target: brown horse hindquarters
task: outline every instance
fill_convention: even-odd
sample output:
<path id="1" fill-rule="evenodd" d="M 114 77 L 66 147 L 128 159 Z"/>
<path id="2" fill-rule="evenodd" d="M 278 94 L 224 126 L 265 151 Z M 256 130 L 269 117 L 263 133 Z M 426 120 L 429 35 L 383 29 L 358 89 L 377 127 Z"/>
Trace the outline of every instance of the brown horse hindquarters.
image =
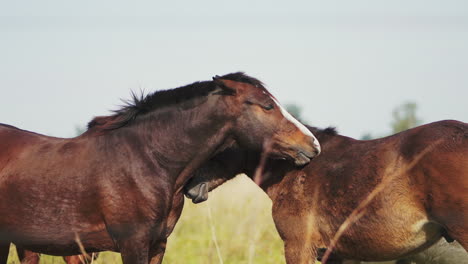
<path id="1" fill-rule="evenodd" d="M 464 142 L 448 139 L 443 143 L 441 151 L 430 153 L 427 158 L 422 159 L 420 165 L 414 169 L 419 169 L 419 175 L 425 178 L 427 183 L 426 202 L 426 208 L 431 220 L 441 224 L 446 230 L 448 236 L 447 240 L 455 239 L 468 251 L 468 151 L 468 135 L 466 134 Z"/>
<path id="2" fill-rule="evenodd" d="M 468 249 L 468 145 L 468 133 L 467 124 L 451 120 L 447 120 L 418 127 L 404 132 L 400 144 L 400 151 L 402 159 L 409 165 L 414 159 L 419 158 L 418 162 L 411 168 L 405 172 L 409 184 L 407 188 L 415 201 L 421 205 L 428 218 L 426 222 L 419 225 L 433 223 L 441 225 L 444 229 L 444 235 L 448 240 L 455 239 L 466 249 Z M 420 156 L 422 152 L 426 153 Z"/>

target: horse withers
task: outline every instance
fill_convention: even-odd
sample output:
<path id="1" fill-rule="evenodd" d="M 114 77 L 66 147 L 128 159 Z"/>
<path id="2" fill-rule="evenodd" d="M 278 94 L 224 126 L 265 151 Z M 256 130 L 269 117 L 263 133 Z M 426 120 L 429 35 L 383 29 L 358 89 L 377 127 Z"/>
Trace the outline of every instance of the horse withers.
<path id="1" fill-rule="evenodd" d="M 363 216 L 345 230 L 334 248 L 335 257 L 368 261 L 381 261 L 398 259 L 425 249 L 443 237 L 449 240 L 456 239 L 467 251 L 468 247 L 468 124 L 456 121 L 440 121 L 411 129 L 385 138 L 363 141 L 337 135 L 334 129 L 320 129 L 309 127 L 321 143 L 323 153 L 303 168 L 295 168 L 281 161 L 269 159 L 264 165 L 260 185 L 273 202 L 272 212 L 275 225 L 285 245 L 285 256 L 288 264 L 314 263 L 318 249 L 328 247 L 342 224 L 355 209 L 384 181 L 384 186 L 361 212 Z M 230 148 L 216 156 L 200 169 L 186 186 L 186 195 L 198 203 L 207 198 L 206 190 L 210 190 L 242 172 L 252 177 L 260 163 L 260 153 Z"/>
<path id="2" fill-rule="evenodd" d="M 313 134 L 286 112 L 258 80 L 241 73 L 234 73 L 215 78 L 211 81 L 198 82 L 175 89 L 156 92 L 145 97 L 134 96 L 133 101 L 110 116 L 98 117 L 91 121 L 86 132 L 79 137 L 68 139 L 49 137 L 6 125 L 0 125 L 0 216 L 0 264 L 6 264 L 10 242 L 32 251 L 55 255 L 74 255 L 80 253 L 80 247 L 89 253 L 108 250 L 121 252 L 124 263 L 160 263 L 164 254 L 166 241 L 180 215 L 183 205 L 183 187 L 196 169 L 214 155 L 235 142 L 244 149 L 261 150 L 266 144 L 272 156 L 291 160 L 297 165 L 305 165 L 321 150 Z"/>

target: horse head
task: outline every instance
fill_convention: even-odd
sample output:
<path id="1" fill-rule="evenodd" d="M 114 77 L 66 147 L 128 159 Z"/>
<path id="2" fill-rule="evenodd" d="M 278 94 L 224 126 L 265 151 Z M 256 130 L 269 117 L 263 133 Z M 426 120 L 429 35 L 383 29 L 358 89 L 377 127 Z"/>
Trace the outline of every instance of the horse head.
<path id="1" fill-rule="evenodd" d="M 305 165 L 314 157 L 320 153 L 320 144 L 313 134 L 282 107 L 276 98 L 265 88 L 261 82 L 242 73 L 234 73 L 219 77 L 218 75 L 212 79 L 224 92 L 233 96 L 226 96 L 224 99 L 228 110 L 235 119 L 233 129 L 234 137 L 241 147 L 263 150 L 270 158 L 285 159 L 293 161 L 296 165 L 301 166 Z"/>

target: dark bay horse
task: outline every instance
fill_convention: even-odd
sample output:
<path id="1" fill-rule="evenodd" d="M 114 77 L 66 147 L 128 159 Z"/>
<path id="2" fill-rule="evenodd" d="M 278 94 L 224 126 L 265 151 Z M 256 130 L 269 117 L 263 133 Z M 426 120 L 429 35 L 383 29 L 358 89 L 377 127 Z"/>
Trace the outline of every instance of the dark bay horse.
<path id="1" fill-rule="evenodd" d="M 340 226 L 356 207 L 367 198 L 377 185 L 388 178 L 393 177 L 366 207 L 363 216 L 346 230 L 338 241 L 334 251 L 339 257 L 367 261 L 380 261 L 398 259 L 424 249 L 443 237 L 456 240 L 468 251 L 468 124 L 456 121 L 441 121 L 417 127 L 382 139 L 362 141 L 339 135 L 332 129 L 309 128 L 317 137 L 322 147 L 322 154 L 303 168 L 295 168 L 280 160 L 268 160 L 264 167 L 260 186 L 273 201 L 272 213 L 276 227 L 285 245 L 285 255 L 288 264 L 314 263 L 319 248 L 327 248 Z M 208 163 L 197 171 L 186 187 L 186 195 L 196 203 L 208 199 L 206 191 L 211 190 L 239 173 L 245 173 L 250 176 L 254 175 L 260 159 L 258 153 L 229 148 L 216 156 Z"/>
<path id="2" fill-rule="evenodd" d="M 61 256 L 80 254 L 80 247 L 89 252 L 108 250 L 121 252 L 124 263 L 161 263 L 167 239 L 182 211 L 183 187 L 195 170 L 215 154 L 234 143 L 239 144 L 243 149 L 260 150 L 267 144 L 272 157 L 289 159 L 297 165 L 304 165 L 321 150 L 313 134 L 286 112 L 258 80 L 241 73 L 233 73 L 215 78 L 211 81 L 198 82 L 175 89 L 157 92 L 141 98 L 134 96 L 134 100 L 111 116 L 97 117 L 89 123 L 87 131 L 79 137 L 68 139 L 49 137 L 6 125 L 0 125 L 0 264 L 6 264 L 10 242 L 31 251 Z"/>

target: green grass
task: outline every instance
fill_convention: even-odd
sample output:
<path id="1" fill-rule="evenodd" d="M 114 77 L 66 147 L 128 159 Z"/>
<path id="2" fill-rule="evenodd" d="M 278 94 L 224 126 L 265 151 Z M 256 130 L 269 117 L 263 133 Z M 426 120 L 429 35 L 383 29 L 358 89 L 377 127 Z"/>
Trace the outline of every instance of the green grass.
<path id="1" fill-rule="evenodd" d="M 271 215 L 271 201 L 248 177 L 241 176 L 225 184 L 211 193 L 208 201 L 195 206 L 191 201 L 187 200 L 181 217 L 173 233 L 169 238 L 165 257 L 163 263 L 168 264 L 197 264 L 201 263 L 248 264 L 284 263 L 283 244 L 274 226 Z M 101 254 L 94 263 L 98 264 L 111 263 L 121 263 L 120 254 L 106 252 Z M 40 264 L 59 264 L 64 263 L 61 257 L 42 256 Z M 14 247 L 11 247 L 8 264 L 19 264 Z M 219 254 L 216 246 L 215 239 L 218 245 Z"/>
<path id="2" fill-rule="evenodd" d="M 173 234 L 169 240 L 165 263 L 222 263 L 228 264 L 233 263 L 279 263 L 284 262 L 282 242 L 274 226 L 271 216 L 271 201 L 258 187 L 245 177 L 238 178 L 222 186 L 210 194 L 210 199 L 204 203 L 195 206 L 188 200 L 181 218 Z M 214 243 L 215 237 L 219 247 L 219 257 Z M 210 219 L 210 210 L 212 215 Z"/>

